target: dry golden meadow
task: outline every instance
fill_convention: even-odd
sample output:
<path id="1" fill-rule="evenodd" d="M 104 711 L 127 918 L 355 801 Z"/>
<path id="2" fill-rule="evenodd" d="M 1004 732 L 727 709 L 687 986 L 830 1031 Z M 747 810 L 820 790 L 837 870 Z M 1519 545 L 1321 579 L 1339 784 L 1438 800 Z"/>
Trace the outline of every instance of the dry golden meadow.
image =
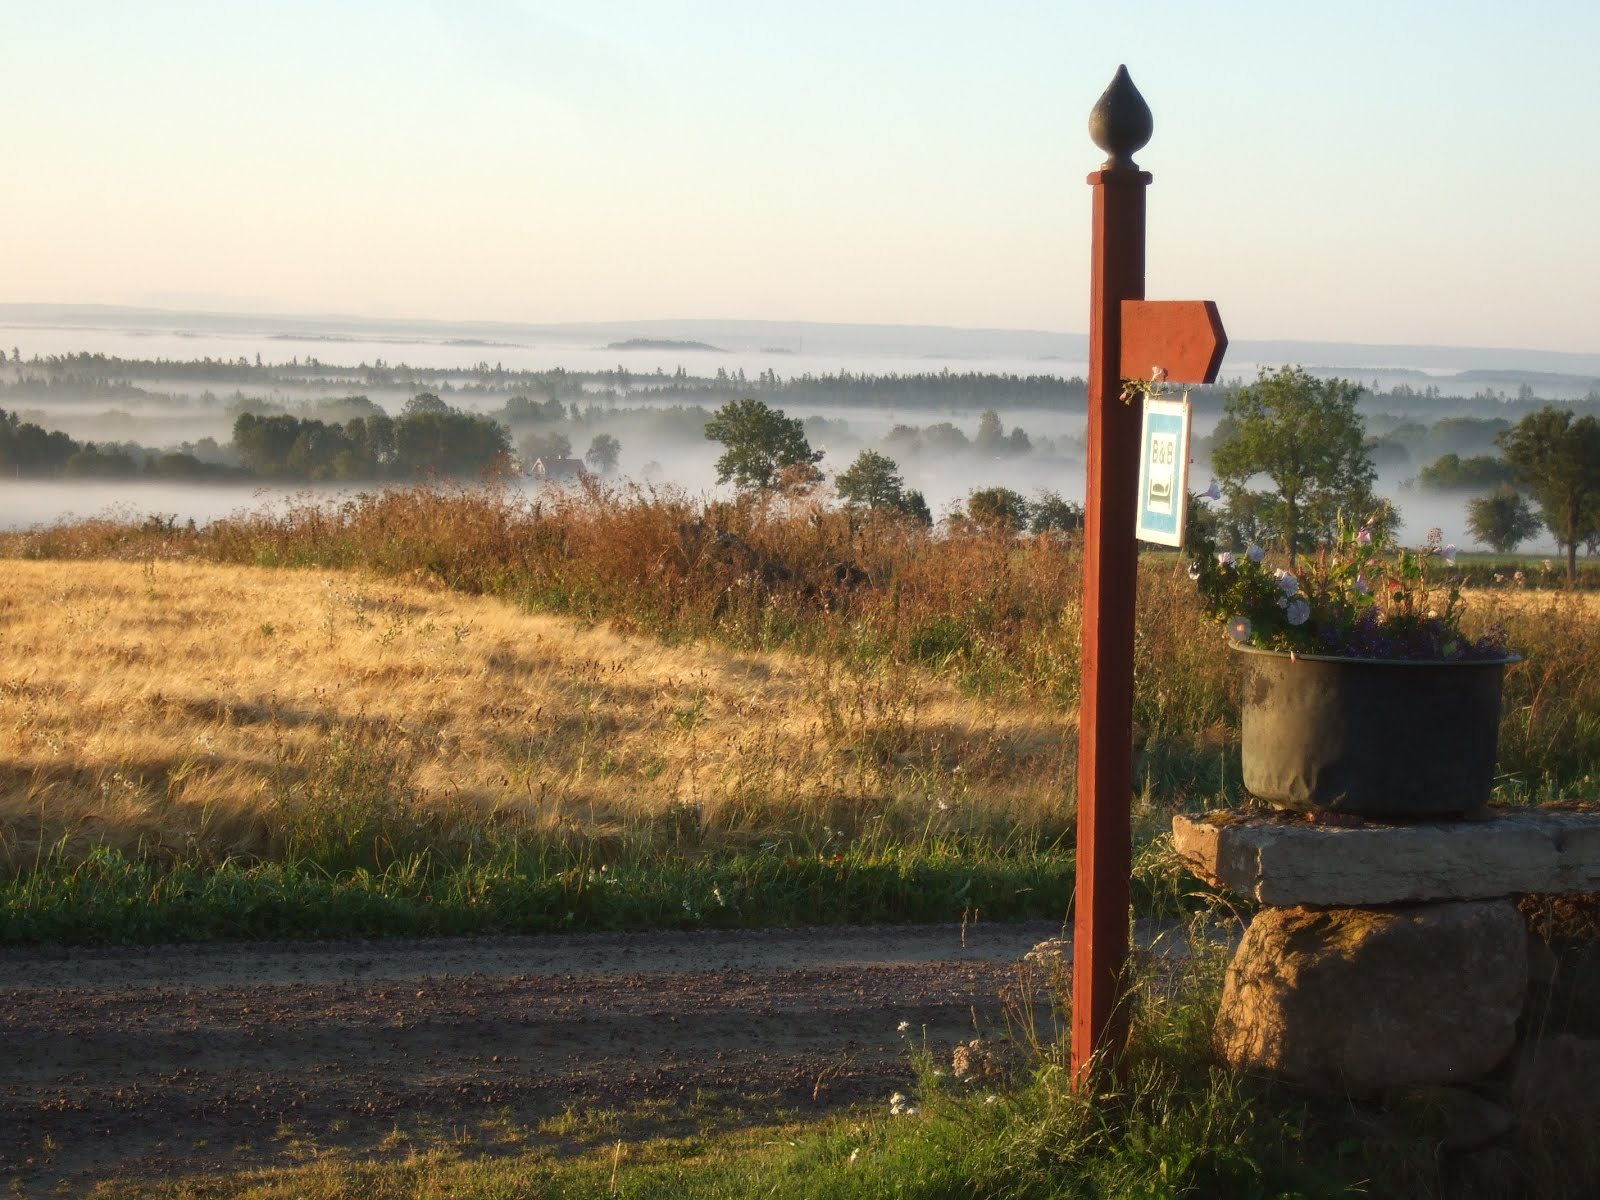
<path id="1" fill-rule="evenodd" d="M 195 528 L 164 519 L 99 518 L 0 537 L 0 862 L 25 876 L 40 862 L 77 864 L 98 845 L 152 864 L 287 861 L 379 868 L 426 852 L 458 863 L 484 841 L 560 848 L 571 868 L 629 847 L 676 863 L 744 852 L 809 855 L 977 852 L 997 871 L 1030 854 L 1071 855 L 1082 559 L 1069 539 L 929 531 L 903 520 L 841 510 L 820 497 L 752 497 L 708 504 L 669 490 L 593 487 L 534 496 L 491 488 L 400 488 L 333 504 L 295 501 Z M 1157 832 L 1171 809 L 1237 802 L 1237 685 L 1221 631 L 1202 616 L 1180 556 L 1151 554 L 1140 566 L 1135 705 L 1142 831 Z M 1504 800 L 1592 797 L 1600 761 L 1600 623 L 1585 593 L 1496 586 L 1468 593 L 1469 626 L 1501 621 L 1527 661 L 1508 672 L 1501 756 Z M 967 893 L 952 874 L 942 906 Z"/>
<path id="2" fill-rule="evenodd" d="M 1059 713 L 974 698 L 918 668 L 843 664 L 778 652 L 742 653 L 711 645 L 671 645 L 563 617 L 522 612 L 505 601 L 344 571 L 276 569 L 179 561 L 10 561 L 0 602 L 0 856 L 14 870 L 63 842 L 73 861 L 98 840 L 132 853 L 269 856 L 281 851 L 274 812 L 325 778 L 330 747 L 381 746 L 393 786 L 464 827 L 499 821 L 546 833 L 573 826 L 598 839 L 640 820 L 670 821 L 692 810 L 695 827 L 736 843 L 771 836 L 796 822 L 853 829 L 874 816 L 900 825 L 940 820 L 976 788 L 989 815 L 1010 812 L 1022 823 L 1061 823 L 1071 726 Z"/>

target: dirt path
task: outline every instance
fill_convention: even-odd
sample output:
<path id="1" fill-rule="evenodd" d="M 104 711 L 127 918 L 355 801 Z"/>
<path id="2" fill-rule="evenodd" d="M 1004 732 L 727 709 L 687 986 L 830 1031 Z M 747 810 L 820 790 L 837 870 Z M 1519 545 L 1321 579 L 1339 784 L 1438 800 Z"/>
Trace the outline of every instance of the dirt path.
<path id="1" fill-rule="evenodd" d="M 946 1063 L 952 1044 L 1004 1023 L 1001 992 L 1017 983 L 1017 963 L 1034 944 L 1061 931 L 1051 924 L 955 926 L 72 950 L 0 950 L 0 1177 L 34 1187 L 82 1188 L 109 1174 L 166 1175 L 291 1161 L 312 1149 L 399 1153 L 445 1137 L 493 1153 L 496 1143 L 669 1133 L 883 1098 L 910 1081 L 908 1042 L 896 1029 L 902 1019 Z"/>

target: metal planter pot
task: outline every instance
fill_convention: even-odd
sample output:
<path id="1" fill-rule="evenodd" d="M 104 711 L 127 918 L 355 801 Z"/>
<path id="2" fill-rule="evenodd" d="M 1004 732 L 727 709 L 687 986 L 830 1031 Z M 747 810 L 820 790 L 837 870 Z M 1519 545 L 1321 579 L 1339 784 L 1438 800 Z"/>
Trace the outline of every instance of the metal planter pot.
<path id="1" fill-rule="evenodd" d="M 1279 808 L 1393 818 L 1434 819 L 1461 816 L 1488 803 L 1494 779 L 1504 669 L 1520 656 L 1487 661 L 1409 662 L 1293 655 L 1234 644 L 1244 667 L 1241 713 L 1244 786 L 1250 793 Z"/>

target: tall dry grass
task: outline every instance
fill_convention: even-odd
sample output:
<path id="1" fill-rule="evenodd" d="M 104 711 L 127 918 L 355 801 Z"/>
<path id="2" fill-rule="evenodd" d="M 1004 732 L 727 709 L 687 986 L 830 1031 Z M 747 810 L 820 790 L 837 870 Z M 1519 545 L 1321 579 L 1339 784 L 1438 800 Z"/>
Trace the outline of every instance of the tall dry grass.
<path id="1" fill-rule="evenodd" d="M 805 780 L 809 794 L 934 793 L 956 775 L 948 747 L 970 741 L 916 699 L 933 678 L 984 701 L 983 714 L 1020 705 L 1042 729 L 1068 724 L 1077 705 L 1082 559 L 1067 539 L 937 534 L 896 518 L 846 512 L 819 496 L 700 501 L 670 489 L 592 487 L 533 496 L 491 488 L 415 488 L 382 492 L 331 505 L 308 500 L 269 507 L 197 528 L 159 519 L 104 518 L 0 537 L 0 554 L 26 560 L 112 560 L 152 565 L 196 561 L 365 573 L 365 586 L 440 588 L 460 596 L 495 596 L 523 609 L 564 614 L 654 646 L 721 646 L 725 651 L 793 653 L 786 670 L 813 674 L 800 690 L 816 704 L 809 726 L 849 752 L 793 769 L 769 712 L 735 755 L 708 773 L 666 754 L 637 788 L 659 800 L 715 778 L 715 806 L 755 813 Z M 1149 555 L 1141 565 L 1135 714 L 1144 792 L 1166 804 L 1204 802 L 1237 788 L 1235 675 L 1219 630 L 1202 617 L 1180 557 Z M 1506 796 L 1538 798 L 1594 791 L 1600 748 L 1600 636 L 1581 596 L 1542 590 L 1536 604 L 1513 592 L 1473 592 L 1469 622 L 1504 621 L 1527 662 L 1508 673 L 1502 760 Z M 647 761 L 626 735 L 628 706 L 644 698 L 608 692 L 599 677 L 562 701 L 565 724 L 525 742 L 537 762 L 565 764 L 555 774 L 521 771 L 551 795 L 550 777 L 566 780 L 557 811 L 588 804 L 599 763 Z M 1052 812 L 1071 800 L 1070 745 L 1046 754 Z M 1019 806 L 1041 827 L 1043 804 L 988 787 L 1004 812 Z M 714 722 L 685 716 L 681 746 L 698 745 Z M 692 710 L 692 689 L 672 691 L 673 712 Z M 421 772 L 429 797 L 452 794 L 439 778 Z M 984 749 L 979 774 L 1007 776 Z M 482 785 L 468 772 L 462 794 L 477 797 Z M 1035 771 L 1030 750 L 1018 771 Z M 568 757 L 581 748 L 583 773 Z"/>
<path id="2" fill-rule="evenodd" d="M 1066 829 L 1070 725 L 1053 712 L 981 701 L 915 667 L 689 646 L 525 610 L 499 600 L 347 570 L 274 570 L 163 558 L 129 561 L 9 561 L 0 602 L 0 861 L 15 870 L 47 854 L 75 862 L 97 843 L 160 858 L 292 855 L 296 839 L 352 858 L 401 856 L 416 838 L 471 839 L 494 827 L 548 838 L 574 834 L 602 845 L 642 826 L 680 846 L 732 848 L 780 837 L 808 845 L 849 838 L 873 822 L 898 835 L 924 828 L 1016 830 L 1051 839 Z"/>

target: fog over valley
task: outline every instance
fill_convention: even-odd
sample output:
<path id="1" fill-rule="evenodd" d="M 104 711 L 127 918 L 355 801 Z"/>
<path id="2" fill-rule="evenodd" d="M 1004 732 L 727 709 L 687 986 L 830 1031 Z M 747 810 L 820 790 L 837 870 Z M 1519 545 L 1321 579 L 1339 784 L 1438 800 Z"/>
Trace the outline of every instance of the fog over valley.
<path id="1" fill-rule="evenodd" d="M 525 489 L 570 485 L 579 467 L 609 481 L 719 495 L 715 464 L 722 447 L 704 437 L 705 422 L 724 404 L 749 396 L 800 420 L 828 481 L 869 448 L 893 459 L 907 487 L 921 491 L 935 519 L 960 511 L 973 489 L 1005 487 L 1031 498 L 1046 491 L 1081 505 L 1085 483 L 1084 339 L 1066 334 L 757 322 L 644 322 L 599 326 L 524 327 L 0 306 L 0 410 L 58 440 L 37 450 L 57 467 L 30 471 L 13 462 L 0 486 L 0 526 L 15 529 L 104 513 L 200 522 L 310 494 L 331 501 L 404 478 L 376 472 L 362 437 L 411 413 L 459 414 L 468 433 L 504 429 Z M 1380 493 L 1397 505 L 1403 539 L 1416 542 L 1437 526 L 1446 540 L 1470 548 L 1465 500 L 1490 489 L 1457 477 L 1458 490 L 1440 490 L 1423 472 L 1443 456 L 1493 456 L 1495 434 L 1545 402 L 1600 409 L 1600 356 L 1447 348 L 1245 343 L 1231 348 L 1219 386 L 1193 389 L 1196 443 L 1189 490 L 1202 493 L 1209 482 L 1208 449 L 1227 389 L 1287 362 L 1358 383 Z M 338 444 L 280 454 L 268 446 L 275 416 L 322 422 Z M 1522 550 L 1549 554 L 1555 542 L 1544 532 Z"/>

